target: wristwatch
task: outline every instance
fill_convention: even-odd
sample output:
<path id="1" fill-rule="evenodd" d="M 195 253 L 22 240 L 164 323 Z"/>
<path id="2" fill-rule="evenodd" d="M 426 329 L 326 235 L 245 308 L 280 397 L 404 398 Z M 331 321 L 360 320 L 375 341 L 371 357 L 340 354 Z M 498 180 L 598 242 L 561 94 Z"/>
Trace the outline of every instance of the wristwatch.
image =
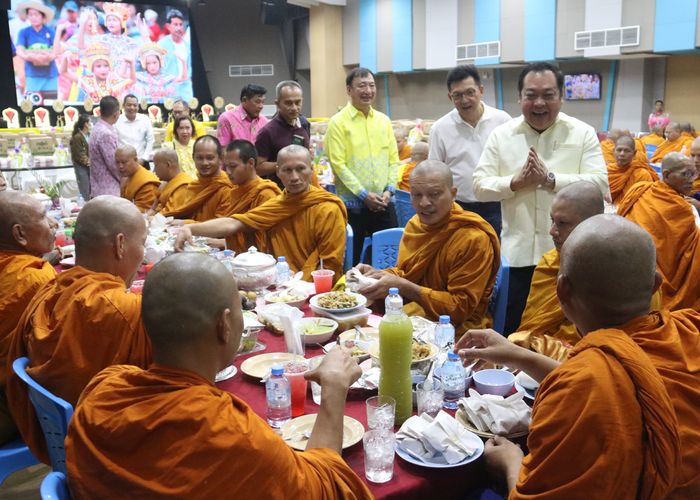
<path id="1" fill-rule="evenodd" d="M 554 189 L 556 181 L 555 174 L 551 171 L 550 170 L 547 174 L 545 184 L 546 187 L 552 190 Z"/>

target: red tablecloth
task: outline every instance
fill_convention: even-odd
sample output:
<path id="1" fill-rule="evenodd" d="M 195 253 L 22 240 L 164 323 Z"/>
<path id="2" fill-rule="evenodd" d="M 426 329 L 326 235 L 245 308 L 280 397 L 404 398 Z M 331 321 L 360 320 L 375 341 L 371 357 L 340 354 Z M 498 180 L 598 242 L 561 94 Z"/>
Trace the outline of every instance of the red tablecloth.
<path id="1" fill-rule="evenodd" d="M 441 498 L 463 498 L 478 488 L 483 488 L 486 476 L 481 459 L 461 467 L 449 469 L 432 469 L 415 466 L 395 456 L 394 478 L 387 483 L 379 485 L 367 481 L 364 476 L 364 454 L 361 442 L 343 451 L 343 457 L 353 470 L 364 480 L 376 498 L 400 498 L 404 500 L 424 498 L 428 495 L 437 495 Z M 237 357 L 234 363 L 239 370 L 233 378 L 219 383 L 219 387 L 236 395 L 248 403 L 257 414 L 265 419 L 266 405 L 264 385 L 258 380 L 249 377 L 240 371 L 240 365 L 246 359 L 257 354 L 286 351 L 283 337 L 274 335 L 263 329 L 258 339 L 267 345 L 267 350 Z M 344 414 L 359 421 L 366 427 L 366 418 L 365 401 L 371 394 L 350 391 Z M 318 413 L 319 407 L 313 403 L 309 389 L 305 405 L 305 414 Z M 319 347 L 307 346 L 306 357 L 310 358 L 324 353 Z"/>

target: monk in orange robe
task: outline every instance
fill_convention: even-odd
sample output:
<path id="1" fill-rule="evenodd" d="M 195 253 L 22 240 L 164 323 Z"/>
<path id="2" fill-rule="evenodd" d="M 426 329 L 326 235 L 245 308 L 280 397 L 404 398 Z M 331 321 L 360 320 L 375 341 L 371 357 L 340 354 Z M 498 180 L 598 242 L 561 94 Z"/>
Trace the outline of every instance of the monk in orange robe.
<path id="1" fill-rule="evenodd" d="M 423 142 L 418 142 L 413 147 L 411 154 L 411 161 L 404 166 L 398 185 L 398 188 L 405 191 L 410 191 L 410 175 L 414 168 L 423 161 L 428 159 L 429 148 L 427 143 Z"/>
<path id="2" fill-rule="evenodd" d="M 614 153 L 614 161 L 608 163 L 608 177 L 612 203 L 616 204 L 622 199 L 629 188 L 638 182 L 653 182 L 659 179 L 655 170 L 649 166 L 648 162 L 643 162 L 638 159 L 636 155 L 636 145 L 634 140 L 627 136 L 621 136 L 616 143 Z"/>
<path id="3" fill-rule="evenodd" d="M 660 163 L 666 155 L 672 152 L 678 152 L 687 155 L 689 154 L 690 146 L 692 142 L 692 138 L 682 136 L 679 124 L 676 122 L 670 122 L 665 130 L 666 140 L 658 146 L 650 160 L 651 163 Z"/>
<path id="4" fill-rule="evenodd" d="M 700 138 L 696 138 L 691 144 L 689 156 L 693 162 L 697 172 L 700 173 Z M 700 178 L 696 178 L 693 184 L 692 193 L 695 194 L 700 192 Z M 700 201 L 698 204 L 694 204 L 696 208 L 700 207 Z"/>
<path id="5" fill-rule="evenodd" d="M 611 129 L 608 133 L 606 139 L 600 143 L 603 156 L 607 165 L 615 162 L 615 158 L 614 153 L 617 141 L 624 136 L 629 137 L 633 142 L 635 146 L 634 151 L 634 158 L 638 160 L 638 162 L 648 164 L 648 159 L 644 145 L 640 140 L 633 137 L 629 130 L 617 129 Z"/>
<path id="6" fill-rule="evenodd" d="M 628 190 L 627 194 L 618 205 L 618 214 L 638 224 L 651 234 L 657 248 L 657 267 L 663 278 L 661 287 L 662 303 L 664 308 L 673 311 L 686 308 L 700 309 L 700 230 L 695 223 L 695 217 L 692 207 L 684 197 L 691 193 L 693 182 L 697 175 L 694 165 L 690 159 L 679 153 L 669 153 L 662 162 L 662 172 L 663 180 L 651 183 L 638 183 Z"/>
<path id="7" fill-rule="evenodd" d="M 399 158 L 400 162 L 404 163 L 408 163 L 411 156 L 412 150 L 412 146 L 408 142 L 408 134 L 405 128 L 400 127 L 394 129 L 394 136 L 397 144 L 397 148 L 399 153 Z"/>
<path id="8" fill-rule="evenodd" d="M 500 247 L 498 237 L 489 224 L 476 214 L 463 210 L 454 202 L 456 191 L 449 168 L 443 162 L 427 160 L 416 167 L 411 176 L 411 199 L 417 213 L 407 223 L 399 248 L 397 266 L 383 271 L 377 270 L 366 264 L 360 264 L 356 267 L 364 274 L 377 279 L 377 282 L 358 291 L 371 300 L 379 300 L 386 296 L 390 287 L 397 287 L 407 304 L 405 309 L 408 315 L 418 315 L 437 321 L 440 315 L 450 315 L 458 335 L 470 328 L 479 328 L 490 324 L 491 319 L 486 312 L 500 264 Z"/>
<path id="9" fill-rule="evenodd" d="M 218 238 L 229 237 L 240 232 L 253 231 L 267 231 L 270 239 L 270 251 L 276 256 L 285 256 L 292 272 L 302 271 L 304 280 L 311 280 L 310 272 L 319 269 L 321 258 L 325 269 L 334 270 L 336 280 L 342 275 L 346 238 L 347 212 L 343 203 L 338 197 L 324 190 L 310 185 L 312 171 L 310 154 L 305 147 L 290 144 L 278 153 L 278 176 L 286 187 L 282 194 L 246 213 L 183 227 L 178 234 L 175 246 L 176 250 L 182 250 L 185 241 L 191 241 L 192 235 Z"/>
<path id="10" fill-rule="evenodd" d="M 46 212 L 42 204 L 27 194 L 14 191 L 0 192 L 0 291 L 0 365 L 4 367 L 8 364 L 8 354 L 11 335 L 29 302 L 43 286 L 55 279 L 56 273 L 54 269 L 49 263 L 42 259 L 42 255 L 52 250 L 55 236 L 56 222 L 46 216 Z M 17 434 L 17 429 L 9 412 L 5 395 L 5 373 L 0 369 L 0 444 L 7 442 Z"/>
<path id="11" fill-rule="evenodd" d="M 121 184 L 121 197 L 133 202 L 136 207 L 143 213 L 152 206 L 157 198 L 157 192 L 160 185 L 160 181 L 157 176 L 140 165 L 137 153 L 134 147 L 129 145 L 123 145 L 118 148 L 115 153 L 115 160 L 122 179 Z"/>
<path id="12" fill-rule="evenodd" d="M 187 198 L 185 202 L 170 210 L 165 210 L 160 213 L 165 216 L 173 216 L 179 219 L 186 219 L 201 222 L 220 217 L 227 217 L 231 212 L 232 207 L 231 200 L 231 191 L 233 187 L 225 173 L 221 171 L 222 148 L 218 140 L 212 136 L 206 135 L 197 139 L 193 147 L 193 156 L 198 174 L 198 178 L 187 187 Z"/>
<path id="13" fill-rule="evenodd" d="M 76 247 L 76 267 L 60 273 L 53 283 L 42 288 L 29 303 L 12 336 L 8 359 L 25 356 L 29 358 L 28 374 L 46 389 L 75 406 L 82 390 L 94 375 L 109 365 L 123 363 L 146 367 L 151 363 L 151 349 L 140 319 L 140 296 L 126 292 L 143 260 L 146 229 L 143 217 L 131 203 L 117 197 L 99 196 L 86 204 L 79 214 L 74 235 Z M 6 391 L 9 407 L 23 439 L 34 455 L 45 463 L 49 463 L 45 440 L 25 386 L 9 365 L 5 367 L 7 379 Z"/>
<path id="14" fill-rule="evenodd" d="M 180 169 L 177 153 L 173 150 L 164 148 L 156 152 L 153 157 L 154 167 L 154 171 L 162 183 L 158 189 L 157 196 L 153 206 L 149 210 L 149 215 L 162 212 L 168 212 L 179 206 L 183 205 L 186 201 L 188 196 L 188 186 L 194 181 L 191 177 Z"/>
<path id="15" fill-rule="evenodd" d="M 258 176 L 256 170 L 257 150 L 251 142 L 244 140 L 235 140 L 228 144 L 224 156 L 224 167 L 234 187 L 232 191 L 232 211 L 230 215 L 239 214 L 244 214 L 251 210 L 280 195 L 281 191 L 275 182 Z M 227 247 L 238 253 L 246 252 L 250 246 L 255 246 L 259 251 L 268 252 L 269 243 L 267 234 L 264 230 L 251 233 L 238 233 L 226 238 Z"/>
<path id="16" fill-rule="evenodd" d="M 696 449 L 684 450 L 684 444 L 693 445 L 694 440 L 684 441 L 681 421 L 686 415 L 677 417 L 671 397 L 669 379 L 664 379 L 652 355 L 642 350 L 643 342 L 631 337 L 619 327 L 650 313 L 651 298 L 656 281 L 654 242 L 644 230 L 616 215 L 597 215 L 579 223 L 562 247 L 557 292 L 564 312 L 577 326 L 583 337 L 563 363 L 516 346 L 491 330 L 468 331 L 457 347 L 466 360 L 478 359 L 501 363 L 523 370 L 540 383 L 533 408 L 528 442 L 529 454 L 524 457 L 519 447 L 504 438 L 490 439 L 485 446 L 485 459 L 491 470 L 506 477 L 511 499 L 532 498 L 672 498 L 688 476 L 698 477 Z M 691 371 L 685 372 L 685 360 L 672 360 L 674 353 L 657 349 L 669 369 L 678 370 L 672 377 L 679 384 L 693 384 L 684 389 L 683 395 L 695 393 L 687 404 L 692 406 L 697 400 L 697 358 L 690 360 Z M 697 350 L 697 340 L 689 336 L 685 341 L 694 346 L 690 353 L 679 354 L 689 359 Z M 691 422 L 696 425 L 697 411 L 694 405 Z M 692 463 L 683 460 L 692 454 Z"/>
<path id="17" fill-rule="evenodd" d="M 317 368 L 304 376 L 323 385 L 323 397 L 314 428 L 303 452 L 295 452 L 237 395 L 223 391 L 214 385 L 215 374 L 230 364 L 239 347 L 243 324 L 236 284 L 222 264 L 211 257 L 192 253 L 168 256 L 149 273 L 143 296 L 143 321 L 153 345 L 154 363 L 146 370 L 132 366 L 111 366 L 97 375 L 84 391 L 71 423 L 66 441 L 66 454 L 71 496 L 75 500 L 112 497 L 117 492 L 135 498 L 166 498 L 310 498 L 369 499 L 373 497 L 365 484 L 342 459 L 343 411 L 348 388 L 362 373 L 356 362 L 343 350 L 334 348 Z"/>
<path id="18" fill-rule="evenodd" d="M 652 128 L 651 133 L 640 138 L 640 141 L 644 144 L 648 144 L 657 146 L 657 147 L 663 143 L 665 139 L 664 135 L 664 131 L 663 127 L 656 126 Z"/>

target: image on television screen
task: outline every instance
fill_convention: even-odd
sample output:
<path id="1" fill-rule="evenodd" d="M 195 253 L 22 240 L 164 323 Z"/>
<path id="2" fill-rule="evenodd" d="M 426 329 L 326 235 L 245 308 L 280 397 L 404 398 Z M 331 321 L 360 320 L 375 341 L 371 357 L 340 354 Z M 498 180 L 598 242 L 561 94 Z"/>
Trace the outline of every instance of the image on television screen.
<path id="1" fill-rule="evenodd" d="M 601 99 L 601 78 L 599 74 L 595 73 L 579 73 L 575 74 L 565 74 L 564 78 L 565 100 L 597 100 Z"/>
<path id="2" fill-rule="evenodd" d="M 120 99 L 127 94 L 133 94 L 152 103 L 161 103 L 168 97 L 190 100 L 193 96 L 191 50 L 188 10 L 179 4 L 173 6 L 66 0 L 12 0 L 9 12 L 9 28 L 13 53 L 13 63 L 18 103 L 26 97 L 35 105 L 49 105 L 57 98 L 68 104 L 81 104 L 89 96 L 96 104 L 103 96 L 111 95 Z"/>

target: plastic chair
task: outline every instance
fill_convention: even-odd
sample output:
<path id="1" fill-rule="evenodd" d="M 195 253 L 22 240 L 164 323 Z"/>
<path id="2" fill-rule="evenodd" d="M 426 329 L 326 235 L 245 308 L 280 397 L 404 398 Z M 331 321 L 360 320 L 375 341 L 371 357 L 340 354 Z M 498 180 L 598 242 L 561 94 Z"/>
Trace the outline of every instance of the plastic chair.
<path id="1" fill-rule="evenodd" d="M 39 463 L 22 440 L 18 438 L 0 447 L 0 486 L 10 474 L 22 469 Z"/>
<path id="2" fill-rule="evenodd" d="M 343 271 L 346 272 L 352 267 L 353 261 L 353 251 L 354 235 L 352 227 L 348 223 L 346 226 L 346 244 Z"/>
<path id="3" fill-rule="evenodd" d="M 416 213 L 411 201 L 410 193 L 402 190 L 395 190 L 395 198 L 396 212 L 398 224 L 399 227 L 404 227 L 407 223 Z"/>
<path id="4" fill-rule="evenodd" d="M 654 169 L 660 179 L 662 179 L 663 178 L 662 173 L 661 163 L 650 163 L 649 165 Z"/>
<path id="5" fill-rule="evenodd" d="M 493 319 L 493 329 L 502 334 L 504 332 L 506 313 L 508 301 L 509 275 L 509 264 L 505 256 L 501 255 L 501 264 L 497 274 L 488 309 Z"/>
<path id="6" fill-rule="evenodd" d="M 34 407 L 45 437 L 52 468 L 56 471 L 66 473 L 65 452 L 64 443 L 69 423 L 73 413 L 73 408 L 71 404 L 51 393 L 31 378 L 26 371 L 29 361 L 27 357 L 22 357 L 15 360 L 12 365 L 15 373 L 27 386 L 30 400 Z"/>
<path id="7" fill-rule="evenodd" d="M 655 152 L 658 147 L 657 145 L 649 144 L 645 144 L 645 147 L 648 159 L 651 159 Z"/>
<path id="8" fill-rule="evenodd" d="M 64 473 L 58 472 L 51 472 L 43 480 L 40 487 L 40 495 L 43 500 L 70 500 L 70 494 L 68 488 L 67 479 Z"/>
<path id="9" fill-rule="evenodd" d="M 366 252 L 369 248 L 372 248 L 371 266 L 377 269 L 384 269 L 393 267 L 397 264 L 399 244 L 404 232 L 404 228 L 392 228 L 373 233 L 371 240 L 369 237 L 365 238 L 360 258 L 360 262 L 365 262 Z"/>

